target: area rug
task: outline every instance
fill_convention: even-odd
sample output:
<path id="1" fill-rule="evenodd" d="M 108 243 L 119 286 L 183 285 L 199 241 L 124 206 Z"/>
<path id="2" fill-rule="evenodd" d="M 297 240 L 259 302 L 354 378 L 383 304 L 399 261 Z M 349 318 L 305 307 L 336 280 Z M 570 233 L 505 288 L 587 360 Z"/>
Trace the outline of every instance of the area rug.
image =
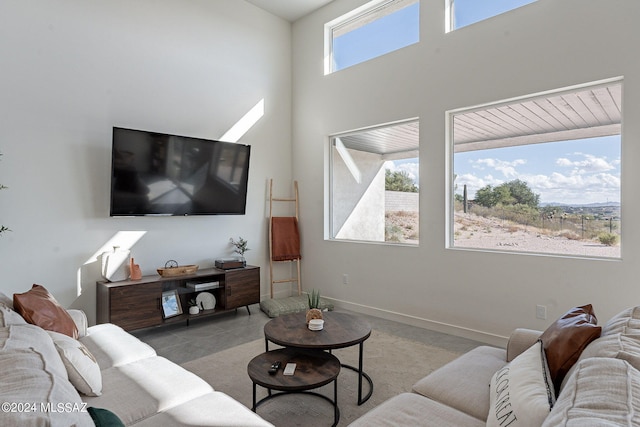
<path id="1" fill-rule="evenodd" d="M 339 426 L 346 426 L 360 416 L 386 400 L 402 392 L 410 391 L 414 383 L 437 368 L 458 357 L 460 353 L 443 348 L 409 340 L 374 330 L 371 336 L 364 344 L 364 371 L 372 378 L 374 385 L 372 397 L 361 406 L 357 406 L 358 386 L 357 373 L 343 367 L 338 378 L 338 402 L 340 413 Z M 188 362 L 182 365 L 211 384 L 214 389 L 228 394 L 249 408 L 252 406 L 252 383 L 247 374 L 247 365 L 252 358 L 265 350 L 265 340 L 257 340 Z M 257 414 L 278 427 L 310 426 L 330 426 L 333 421 L 333 408 L 328 402 L 315 396 L 298 394 L 292 394 L 267 401 L 258 407 Z M 336 350 L 332 353 L 344 364 L 358 366 L 358 345 L 345 349 Z M 333 385 L 328 385 L 316 390 L 333 399 Z M 266 390 L 258 386 L 258 400 L 268 395 Z M 368 392 L 368 384 L 364 380 L 363 395 Z M 270 349 L 279 348 L 270 343 Z"/>

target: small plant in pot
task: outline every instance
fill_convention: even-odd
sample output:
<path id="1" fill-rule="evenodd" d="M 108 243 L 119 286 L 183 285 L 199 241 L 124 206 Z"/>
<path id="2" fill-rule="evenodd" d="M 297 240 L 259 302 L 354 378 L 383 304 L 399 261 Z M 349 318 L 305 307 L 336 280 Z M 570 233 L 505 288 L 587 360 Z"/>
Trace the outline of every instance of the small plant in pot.
<path id="1" fill-rule="evenodd" d="M 238 237 L 240 238 L 236 241 L 232 238 L 231 237 L 229 241 L 231 245 L 235 247 L 234 252 L 235 253 L 239 254 L 240 259 L 246 264 L 245 258 L 244 257 L 244 253 L 249 250 L 251 249 L 247 247 L 248 243 L 246 240 L 241 237 Z"/>
<path id="2" fill-rule="evenodd" d="M 313 290 L 307 294 L 308 298 L 308 303 L 309 309 L 306 314 L 306 323 L 309 324 L 309 321 L 313 319 L 323 319 L 323 315 L 320 309 L 320 294 L 318 290 Z"/>

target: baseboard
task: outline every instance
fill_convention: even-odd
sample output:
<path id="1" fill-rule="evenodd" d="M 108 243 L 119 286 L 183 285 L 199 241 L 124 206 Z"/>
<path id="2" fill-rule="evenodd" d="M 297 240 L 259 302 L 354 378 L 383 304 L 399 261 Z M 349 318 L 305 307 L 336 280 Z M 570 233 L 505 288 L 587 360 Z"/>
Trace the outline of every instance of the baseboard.
<path id="1" fill-rule="evenodd" d="M 427 319 L 364 305 L 322 296 L 333 303 L 335 307 L 394 321 L 405 324 L 465 338 L 474 340 L 498 347 L 505 348 L 509 337 L 506 337 L 488 333 L 481 331 Z"/>

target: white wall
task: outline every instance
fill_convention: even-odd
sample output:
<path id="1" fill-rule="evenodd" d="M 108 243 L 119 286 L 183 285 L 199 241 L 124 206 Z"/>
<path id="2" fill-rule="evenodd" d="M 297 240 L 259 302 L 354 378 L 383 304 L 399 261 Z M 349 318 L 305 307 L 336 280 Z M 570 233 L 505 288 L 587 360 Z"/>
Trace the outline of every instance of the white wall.
<path id="1" fill-rule="evenodd" d="M 101 278 L 93 255 L 119 231 L 146 231 L 131 252 L 147 275 L 170 259 L 212 267 L 214 258 L 231 255 L 230 237 L 247 239 L 251 250 L 245 254 L 249 263 L 262 266 L 262 294 L 268 294 L 268 254 L 266 221 L 267 179 L 273 176 L 278 190 L 289 193 L 291 184 L 291 24 L 240 0 L 92 0 L 3 0 L 0 9 L 0 182 L 10 188 L 0 192 L 0 222 L 13 230 L 0 237 L 0 291 L 9 294 L 28 290 L 33 282 L 45 285 L 63 305 L 83 308 L 95 319 L 95 281 Z M 239 142 L 252 145 L 247 215 L 158 218 L 109 218 L 109 187 L 112 125 L 213 139 L 217 139 L 263 98 L 266 114 Z"/>
<path id="2" fill-rule="evenodd" d="M 305 260 L 302 266 L 306 288 L 318 287 L 323 295 L 348 308 L 500 344 L 515 326 L 542 329 L 571 307 L 591 302 L 602 321 L 628 306 L 640 302 L 640 287 L 637 280 L 640 250 L 640 222 L 634 220 L 640 207 L 634 183 L 640 182 L 640 143 L 640 60 L 636 54 L 640 16 L 640 2 L 627 0 L 585 2 L 581 0 L 543 0 L 449 34 L 444 34 L 444 1 L 421 0 L 421 43 L 324 77 L 323 73 L 323 24 L 361 5 L 366 0 L 337 0 L 293 24 L 293 172 L 300 185 Z M 446 249 L 447 162 L 444 112 L 453 109 L 624 75 L 622 191 L 624 225 L 622 262 Z M 326 222 L 328 135 L 414 117 L 420 118 L 420 247 L 362 244 L 326 240 Z M 535 304 L 548 305 L 548 320 L 535 319 Z M 343 274 L 349 274 L 349 284 L 343 285 Z"/>

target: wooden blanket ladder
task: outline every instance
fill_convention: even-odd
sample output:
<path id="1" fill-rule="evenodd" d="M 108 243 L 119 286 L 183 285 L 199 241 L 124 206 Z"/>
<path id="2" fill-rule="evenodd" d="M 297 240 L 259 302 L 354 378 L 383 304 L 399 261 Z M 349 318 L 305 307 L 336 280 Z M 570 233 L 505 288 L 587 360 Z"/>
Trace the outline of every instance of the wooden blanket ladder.
<path id="1" fill-rule="evenodd" d="M 270 261 L 270 297 L 273 298 L 274 292 L 274 284 L 297 282 L 298 297 L 301 295 L 301 270 L 300 237 L 298 228 L 299 210 L 298 183 L 294 180 L 294 196 L 290 198 L 279 198 L 273 196 L 273 179 L 270 179 L 269 186 L 269 239 Z M 296 262 L 297 277 L 291 277 L 287 279 L 274 279 L 274 263 L 279 262 L 295 262 Z M 273 212 L 274 202 L 294 203 L 295 209 L 295 217 L 279 217 L 273 216 Z"/>

